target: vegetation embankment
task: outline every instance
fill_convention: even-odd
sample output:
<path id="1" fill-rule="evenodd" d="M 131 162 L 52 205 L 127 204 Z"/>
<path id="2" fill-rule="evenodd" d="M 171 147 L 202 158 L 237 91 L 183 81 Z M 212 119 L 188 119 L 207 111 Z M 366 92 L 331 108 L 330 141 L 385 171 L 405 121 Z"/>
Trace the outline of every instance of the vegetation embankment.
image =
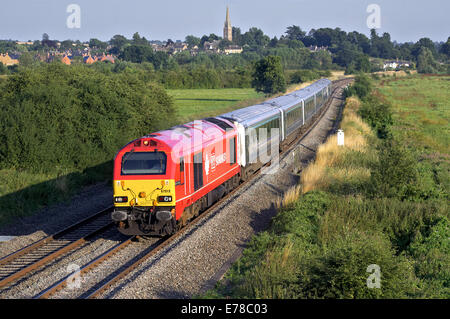
<path id="1" fill-rule="evenodd" d="M 288 192 L 270 228 L 254 237 L 239 259 L 215 289 L 207 293 L 204 297 L 265 298 L 450 298 L 450 219 L 448 207 L 449 192 L 448 131 L 449 109 L 444 107 L 449 100 L 448 78 L 406 77 L 400 81 L 384 80 L 377 82 L 377 89 L 372 90 L 372 81 L 361 75 L 347 91 L 347 99 L 341 127 L 345 133 L 345 146 L 337 146 L 336 136 L 332 136 L 318 149 L 316 160 L 301 173 L 301 185 Z M 376 288 L 375 271 L 379 267 L 380 288 Z M 435 143 L 429 143 L 427 139 L 440 134 Z M 411 109 L 404 108 L 410 103 Z"/>
<path id="2" fill-rule="evenodd" d="M 53 203 L 58 199 L 66 198 L 83 185 L 111 179 L 112 165 L 111 161 L 118 149 L 134 138 L 174 123 L 174 107 L 171 99 L 162 88 L 145 82 L 132 74 L 105 74 L 80 66 L 68 68 L 60 64 L 50 64 L 24 70 L 10 76 L 1 84 L 0 109 L 0 205 L 0 225 L 14 217 L 22 216 L 40 207 Z"/>
<path id="3" fill-rule="evenodd" d="M 65 66 L 60 63 L 37 64 L 23 69 L 0 80 L 0 130 L 0 210 L 0 226 L 17 218 L 27 215 L 41 208 L 69 198 L 83 187 L 95 183 L 111 180 L 112 160 L 118 149 L 133 139 L 148 133 L 199 118 L 216 115 L 240 107 L 265 100 L 266 96 L 251 89 L 229 89 L 165 90 L 146 77 L 149 73 L 124 71 L 116 73 L 108 71 L 111 65 L 97 65 L 90 67 L 82 65 Z"/>

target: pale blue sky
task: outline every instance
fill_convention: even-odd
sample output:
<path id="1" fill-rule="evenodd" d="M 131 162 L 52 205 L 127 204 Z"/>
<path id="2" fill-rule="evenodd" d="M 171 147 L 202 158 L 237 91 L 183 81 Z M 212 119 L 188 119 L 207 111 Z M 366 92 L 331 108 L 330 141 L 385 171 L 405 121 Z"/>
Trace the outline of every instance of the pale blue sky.
<path id="1" fill-rule="evenodd" d="M 416 41 L 422 37 L 429 37 L 434 41 L 445 41 L 450 34 L 450 1 L 446 0 L 366 0 L 209 0 L 92 0 L 2 0 L 0 15 L 0 39 L 29 40 L 41 39 L 43 33 L 48 33 L 51 39 L 65 40 L 69 39 L 86 41 L 93 37 L 108 41 L 114 34 L 121 34 L 129 38 L 136 31 L 150 40 L 184 40 L 185 36 L 191 34 L 198 36 L 213 33 L 221 36 L 225 18 L 226 4 L 230 5 L 231 24 L 241 28 L 242 33 L 254 26 L 260 28 L 271 37 L 282 35 L 290 25 L 298 25 L 304 30 L 308 31 L 312 28 L 329 27 L 339 27 L 347 32 L 355 30 L 368 35 L 370 31 L 366 24 L 369 14 L 365 11 L 369 4 L 378 4 L 381 9 L 381 26 L 377 33 L 389 32 L 393 40 L 400 42 Z M 69 4 L 78 4 L 81 8 L 81 29 L 69 29 L 66 25 L 67 16 L 66 9 Z"/>

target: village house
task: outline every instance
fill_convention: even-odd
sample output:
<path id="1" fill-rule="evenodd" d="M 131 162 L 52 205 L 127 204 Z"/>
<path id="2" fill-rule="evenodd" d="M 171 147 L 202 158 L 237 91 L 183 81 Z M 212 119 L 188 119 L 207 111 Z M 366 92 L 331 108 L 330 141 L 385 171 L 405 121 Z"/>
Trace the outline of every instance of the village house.
<path id="1" fill-rule="evenodd" d="M 3 65 L 7 66 L 11 66 L 17 64 L 19 64 L 19 60 L 16 58 L 10 57 L 10 56 L 7 51 L 6 54 L 0 54 L 0 63 L 1 61 Z"/>
<path id="2" fill-rule="evenodd" d="M 407 61 L 391 60 L 393 61 L 385 61 L 383 64 L 383 68 L 384 70 L 389 69 L 397 69 L 403 67 L 407 67 L 408 69 L 411 65 L 411 63 Z"/>
<path id="3" fill-rule="evenodd" d="M 111 55 L 106 55 L 104 54 L 100 56 L 92 56 L 89 54 L 84 54 L 83 57 L 83 62 L 86 64 L 92 64 L 96 62 L 109 62 L 114 64 L 115 62 L 115 60 L 113 56 Z"/>
<path id="4" fill-rule="evenodd" d="M 225 54 L 237 54 L 242 53 L 243 49 L 243 48 L 237 45 L 230 45 L 224 49 Z"/>
<path id="5" fill-rule="evenodd" d="M 219 53 L 219 46 L 220 40 L 213 40 L 212 42 L 208 41 L 205 41 L 203 47 L 205 51 L 212 51 L 217 53 L 218 51 Z"/>
<path id="6" fill-rule="evenodd" d="M 19 45 L 32 45 L 35 43 L 31 41 L 17 41 L 16 44 Z"/>
<path id="7" fill-rule="evenodd" d="M 61 60 L 62 63 L 67 65 L 71 65 L 71 58 L 68 56 L 66 55 L 65 54 Z"/>
<path id="8" fill-rule="evenodd" d="M 312 52 L 317 52 L 323 50 L 327 51 L 328 49 L 328 47 L 326 46 L 322 46 L 318 47 L 317 45 L 313 46 L 312 45 L 308 47 L 307 48 Z"/>

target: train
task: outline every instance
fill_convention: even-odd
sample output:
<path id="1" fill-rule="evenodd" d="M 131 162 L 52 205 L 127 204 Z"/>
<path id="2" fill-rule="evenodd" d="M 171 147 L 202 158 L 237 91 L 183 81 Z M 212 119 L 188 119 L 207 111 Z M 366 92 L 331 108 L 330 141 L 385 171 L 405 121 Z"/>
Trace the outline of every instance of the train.
<path id="1" fill-rule="evenodd" d="M 113 194 L 114 208 L 111 217 L 120 232 L 126 235 L 167 236 L 176 232 L 201 213 L 239 185 L 268 163 L 272 164 L 286 145 L 292 142 L 322 108 L 331 97 L 332 83 L 329 79 L 320 79 L 307 87 L 266 101 L 262 103 L 246 107 L 213 117 L 205 118 L 146 135 L 131 141 L 118 151 L 114 159 L 113 180 Z"/>

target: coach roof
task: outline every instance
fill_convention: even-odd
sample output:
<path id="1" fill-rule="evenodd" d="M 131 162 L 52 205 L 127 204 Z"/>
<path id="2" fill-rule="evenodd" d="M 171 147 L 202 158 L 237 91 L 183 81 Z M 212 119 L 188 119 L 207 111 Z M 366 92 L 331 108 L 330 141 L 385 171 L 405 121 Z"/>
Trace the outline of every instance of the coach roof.
<path id="1" fill-rule="evenodd" d="M 261 104 L 255 105 L 233 111 L 220 115 L 220 117 L 227 119 L 231 121 L 235 121 L 246 127 L 252 126 L 254 124 L 273 117 L 279 115 L 279 110 L 265 103 Z"/>

